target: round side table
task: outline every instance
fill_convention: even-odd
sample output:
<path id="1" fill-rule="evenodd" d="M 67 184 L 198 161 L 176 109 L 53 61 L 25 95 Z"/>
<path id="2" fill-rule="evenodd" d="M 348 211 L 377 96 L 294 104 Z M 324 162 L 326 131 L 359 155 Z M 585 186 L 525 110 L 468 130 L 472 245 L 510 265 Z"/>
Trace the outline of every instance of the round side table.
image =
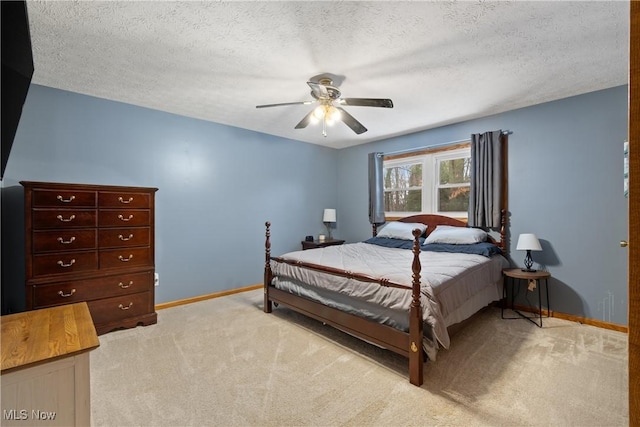
<path id="1" fill-rule="evenodd" d="M 548 280 L 552 275 L 546 271 L 524 271 L 519 268 L 503 269 L 504 280 L 503 289 L 503 298 L 505 302 L 502 305 L 502 311 L 501 315 L 503 319 L 512 319 L 523 318 L 528 320 L 542 328 L 542 290 L 539 286 L 538 293 L 539 304 L 537 308 L 539 316 L 526 316 L 514 307 L 515 286 L 517 283 L 519 289 L 521 280 L 527 282 L 534 280 L 540 282 L 544 281 L 547 306 L 547 317 L 550 317 L 550 308 L 548 286 Z M 504 313 L 507 296 L 507 283 L 509 282 L 511 286 L 511 293 L 510 304 L 507 308 L 518 314 L 520 317 L 504 317 Z M 535 322 L 536 317 L 539 319 L 539 323 Z"/>

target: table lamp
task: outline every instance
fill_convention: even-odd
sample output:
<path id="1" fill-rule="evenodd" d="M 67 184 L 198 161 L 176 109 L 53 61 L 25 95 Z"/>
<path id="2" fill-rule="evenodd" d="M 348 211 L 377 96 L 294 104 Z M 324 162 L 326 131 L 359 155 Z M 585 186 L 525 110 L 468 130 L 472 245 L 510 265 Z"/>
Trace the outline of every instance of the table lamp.
<path id="1" fill-rule="evenodd" d="M 331 230 L 331 223 L 335 223 L 336 221 L 336 210 L 334 209 L 324 209 L 323 217 L 323 221 L 325 224 L 327 228 L 328 232 L 328 240 L 332 239 Z"/>
<path id="2" fill-rule="evenodd" d="M 535 272 L 536 270 L 531 268 L 533 264 L 531 255 L 531 251 L 541 251 L 542 249 L 538 239 L 536 235 L 531 233 L 525 233 L 519 235 L 516 250 L 526 250 L 526 255 L 524 261 L 525 268 L 522 269 L 522 271 L 529 272 Z"/>

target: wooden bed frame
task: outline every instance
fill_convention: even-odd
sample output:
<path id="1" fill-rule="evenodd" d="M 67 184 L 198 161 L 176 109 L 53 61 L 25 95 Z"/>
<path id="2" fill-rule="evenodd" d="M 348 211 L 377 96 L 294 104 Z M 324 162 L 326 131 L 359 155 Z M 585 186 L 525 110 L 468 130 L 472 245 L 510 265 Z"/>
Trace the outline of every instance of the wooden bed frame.
<path id="1" fill-rule="evenodd" d="M 423 326 L 422 309 L 420 301 L 420 281 L 421 265 L 419 257 L 420 251 L 419 237 L 421 233 L 418 229 L 414 230 L 412 273 L 412 287 L 392 282 L 387 279 L 378 279 L 365 275 L 305 262 L 288 260 L 278 257 L 272 257 L 270 253 L 270 222 L 266 222 L 264 280 L 264 313 L 272 313 L 273 303 L 282 304 L 293 310 L 399 354 L 409 358 L 409 379 L 412 385 L 421 386 L 423 382 L 424 352 L 422 348 L 423 336 Z M 405 332 L 319 303 L 275 288 L 272 284 L 273 275 L 270 264 L 272 260 L 340 276 L 378 284 L 382 286 L 405 289 L 412 292 L 412 301 L 409 314 L 409 332 Z M 466 223 L 453 218 L 436 215 L 417 215 L 399 219 L 402 222 L 427 224 L 427 235 L 438 225 L 446 225 L 466 227 Z M 506 211 L 502 209 L 501 216 L 500 242 L 490 239 L 506 253 Z M 374 224 L 373 235 L 377 235 L 377 229 Z"/>

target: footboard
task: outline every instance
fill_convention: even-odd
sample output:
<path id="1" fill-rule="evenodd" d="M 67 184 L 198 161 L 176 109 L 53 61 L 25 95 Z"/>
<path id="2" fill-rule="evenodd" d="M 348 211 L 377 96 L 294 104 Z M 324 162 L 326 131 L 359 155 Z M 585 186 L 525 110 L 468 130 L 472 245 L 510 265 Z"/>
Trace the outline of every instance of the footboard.
<path id="1" fill-rule="evenodd" d="M 412 287 L 382 279 L 316 264 L 288 260 L 278 257 L 272 257 L 270 253 L 271 244 L 270 239 L 270 222 L 266 222 L 265 245 L 264 286 L 264 313 L 270 313 L 273 308 L 273 303 L 282 304 L 302 314 L 316 319 L 360 338 L 379 345 L 409 358 L 409 378 L 411 383 L 417 386 L 423 385 L 423 377 L 424 353 L 422 348 L 423 330 L 422 309 L 420 299 L 421 288 L 420 283 L 421 266 L 419 257 L 420 251 L 420 230 L 414 230 L 412 273 Z M 278 289 L 272 285 L 273 273 L 271 267 L 271 261 L 287 263 L 304 268 L 370 283 L 375 283 L 380 286 L 400 288 L 412 292 L 412 300 L 409 312 L 409 333 L 405 332 L 319 303 Z"/>

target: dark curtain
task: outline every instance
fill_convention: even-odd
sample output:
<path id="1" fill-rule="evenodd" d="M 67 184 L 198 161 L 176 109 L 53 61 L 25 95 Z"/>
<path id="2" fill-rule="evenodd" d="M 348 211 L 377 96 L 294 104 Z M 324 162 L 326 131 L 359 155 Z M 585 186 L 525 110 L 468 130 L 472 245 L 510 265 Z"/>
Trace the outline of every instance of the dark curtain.
<path id="1" fill-rule="evenodd" d="M 479 134 L 471 134 L 471 170 L 470 193 L 468 220 L 468 225 L 474 227 L 500 228 L 503 191 L 503 170 L 504 164 L 502 144 L 502 131 L 498 130 Z"/>
<path id="2" fill-rule="evenodd" d="M 368 170 L 369 192 L 369 219 L 371 224 L 381 224 L 385 222 L 384 205 L 383 163 L 383 153 L 377 152 L 368 154 Z"/>

